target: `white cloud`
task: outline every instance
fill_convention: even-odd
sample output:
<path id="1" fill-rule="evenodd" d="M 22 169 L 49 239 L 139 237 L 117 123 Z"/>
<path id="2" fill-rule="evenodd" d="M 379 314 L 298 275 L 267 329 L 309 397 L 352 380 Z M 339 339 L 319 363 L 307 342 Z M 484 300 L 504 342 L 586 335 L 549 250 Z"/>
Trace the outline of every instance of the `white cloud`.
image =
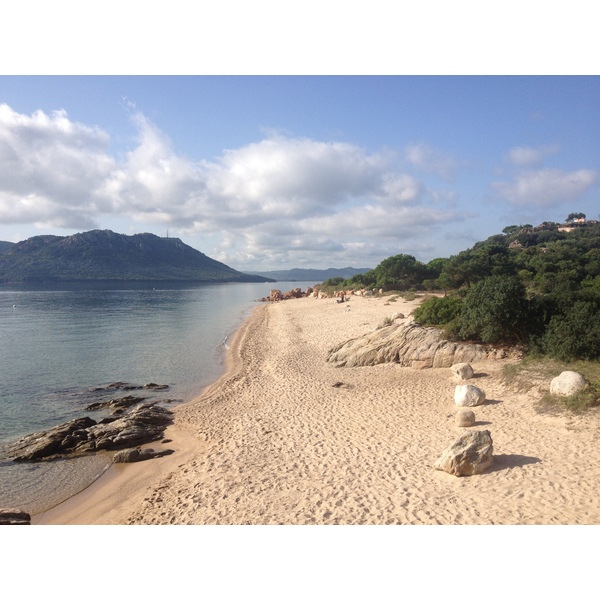
<path id="1" fill-rule="evenodd" d="M 49 116 L 38 110 L 31 117 L 17 113 L 5 104 L 0 104 L 0 162 L 2 173 L 0 180 L 0 222 L 11 223 L 37 222 L 68 227 L 90 227 L 94 222 L 94 216 L 101 213 L 110 213 L 113 209 L 111 196 L 104 194 L 103 188 L 115 165 L 114 158 L 107 152 L 109 139 L 106 133 L 99 129 L 70 121 L 64 111 L 57 111 Z"/>
<path id="2" fill-rule="evenodd" d="M 541 169 L 526 171 L 519 173 L 513 182 L 492 182 L 492 188 L 500 198 L 514 205 L 548 207 L 555 206 L 576 201 L 597 181 L 597 172 L 585 168 L 575 171 L 567 171 L 559 169 Z"/>
<path id="3" fill-rule="evenodd" d="M 243 147 L 226 150 L 216 160 L 195 162 L 176 153 L 168 137 L 140 113 L 132 113 L 137 135 L 130 150 L 120 160 L 110 153 L 110 138 L 103 130 L 71 121 L 63 110 L 47 115 L 39 110 L 31 116 L 18 114 L 6 105 L 0 105 L 0 164 L 4 174 L 0 180 L 0 224 L 28 223 L 43 227 L 62 227 L 80 230 L 94 228 L 104 219 L 126 219 L 171 229 L 173 235 L 198 235 L 213 242 L 211 257 L 238 265 L 285 264 L 364 263 L 367 254 L 380 252 L 378 259 L 386 258 L 382 247 L 396 248 L 406 240 L 425 235 L 439 224 L 457 220 L 456 213 L 444 209 L 445 203 L 416 178 L 400 170 L 393 155 L 388 152 L 370 153 L 357 145 L 275 135 Z"/>
<path id="4" fill-rule="evenodd" d="M 539 165 L 545 157 L 558 152 L 559 146 L 555 144 L 553 145 L 549 145 L 537 147 L 536 148 L 524 146 L 515 147 L 509 150 L 508 157 L 509 161 L 514 165 L 520 167 L 530 167 Z"/>

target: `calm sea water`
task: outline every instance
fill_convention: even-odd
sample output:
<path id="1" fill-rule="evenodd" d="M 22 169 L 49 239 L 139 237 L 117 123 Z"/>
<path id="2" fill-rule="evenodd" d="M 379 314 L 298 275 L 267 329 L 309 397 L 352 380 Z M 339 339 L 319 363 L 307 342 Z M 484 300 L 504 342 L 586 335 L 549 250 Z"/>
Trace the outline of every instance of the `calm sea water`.
<path id="1" fill-rule="evenodd" d="M 152 283 L 94 286 L 90 284 L 72 285 L 50 290 L 13 286 L 0 288 L 0 457 L 2 447 L 26 434 L 42 430 L 80 416 L 99 418 L 105 415 L 85 411 L 85 406 L 98 400 L 92 388 L 119 381 L 140 385 L 151 382 L 170 385 L 169 391 L 154 393 L 156 399 L 186 401 L 197 395 L 222 374 L 228 339 L 257 305 L 256 301 L 275 287 L 284 290 L 311 285 L 315 282 L 257 284 L 180 285 Z M 85 458 L 24 464 L 0 459 L 0 507 L 19 508 L 38 513 L 60 502 L 89 485 L 108 466 L 110 457 L 100 455 Z"/>

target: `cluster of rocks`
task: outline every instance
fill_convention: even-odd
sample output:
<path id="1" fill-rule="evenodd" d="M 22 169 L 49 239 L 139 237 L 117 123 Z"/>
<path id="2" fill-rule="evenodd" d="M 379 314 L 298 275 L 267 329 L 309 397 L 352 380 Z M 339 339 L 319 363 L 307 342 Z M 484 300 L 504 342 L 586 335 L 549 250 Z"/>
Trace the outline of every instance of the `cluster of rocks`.
<path id="1" fill-rule="evenodd" d="M 493 441 L 489 430 L 466 432 L 451 443 L 434 464 L 435 469 L 444 471 L 457 476 L 470 475 L 482 473 L 493 464 Z M 486 396 L 485 392 L 476 386 L 464 382 L 472 378 L 474 373 L 470 363 L 460 363 L 450 367 L 454 376 L 460 383 L 455 387 L 454 400 L 459 409 L 455 416 L 455 424 L 459 427 L 472 427 L 476 421 L 475 413 L 470 408 L 485 404 Z M 583 389 L 587 384 L 584 377 L 578 373 L 570 371 L 565 371 L 552 380 L 550 386 L 550 394 L 566 396 L 572 395 Z"/>
<path id="2" fill-rule="evenodd" d="M 383 294 L 383 289 L 377 290 L 378 289 L 340 290 L 330 293 L 323 291 L 317 283 L 314 287 L 307 287 L 304 291 L 300 288 L 295 288 L 286 292 L 276 289 L 271 290 L 269 296 L 258 299 L 261 302 L 276 302 L 290 299 L 310 297 L 317 299 L 330 299 L 328 298 L 342 299 L 341 302 L 346 301 L 352 296 L 357 296 L 370 297 L 379 294 Z"/>
<path id="3" fill-rule="evenodd" d="M 149 383 L 141 385 L 136 385 L 124 382 L 114 382 L 104 386 L 96 387 L 90 391 L 97 392 L 121 390 L 123 391 L 142 390 L 161 391 L 169 389 L 169 385 L 165 384 Z"/>
<path id="4" fill-rule="evenodd" d="M 129 395 L 122 397 L 93 403 L 87 406 L 86 410 L 90 411 L 101 410 L 109 410 L 114 414 L 119 414 L 124 410 L 146 399 L 146 398 Z"/>
<path id="5" fill-rule="evenodd" d="M 261 298 L 259 301 L 264 302 L 276 302 L 290 299 L 308 297 L 313 293 L 313 288 L 308 287 L 304 292 L 301 288 L 295 288 L 286 292 L 276 289 L 271 290 L 269 296 Z"/>
<path id="6" fill-rule="evenodd" d="M 466 476 L 482 473 L 493 464 L 493 441 L 489 430 L 479 430 L 464 433 L 450 444 L 434 464 L 434 469 L 444 471 L 457 476 Z M 460 382 L 455 388 L 454 401 L 459 408 L 455 416 L 455 424 L 459 427 L 472 427 L 476 421 L 475 413 L 469 408 L 483 404 L 487 398 L 485 392 L 476 386 L 464 382 L 475 376 L 472 366 L 468 363 L 457 363 L 450 368 L 454 378 Z"/>
<path id="7" fill-rule="evenodd" d="M 416 368 L 438 368 L 449 367 L 455 363 L 472 362 L 490 359 L 502 359 L 514 355 L 518 355 L 516 351 L 496 348 L 475 344 L 457 343 L 443 339 L 441 331 L 433 327 L 424 327 L 410 320 L 400 323 L 396 323 L 342 343 L 329 350 L 327 361 L 338 367 L 368 366 L 383 363 L 394 362 L 404 366 Z"/>
<path id="8" fill-rule="evenodd" d="M 98 422 L 88 417 L 78 418 L 44 431 L 28 435 L 11 445 L 7 451 L 8 457 L 15 461 L 33 461 L 79 455 L 92 452 L 130 448 L 161 439 L 167 426 L 173 422 L 172 412 L 154 403 L 147 403 L 136 407 L 125 415 L 108 417 Z"/>

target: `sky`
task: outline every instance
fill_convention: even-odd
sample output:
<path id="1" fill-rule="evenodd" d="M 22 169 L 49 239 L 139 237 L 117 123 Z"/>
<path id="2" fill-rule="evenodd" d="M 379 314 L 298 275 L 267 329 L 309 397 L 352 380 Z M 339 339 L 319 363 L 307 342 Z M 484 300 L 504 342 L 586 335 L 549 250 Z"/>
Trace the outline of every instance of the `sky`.
<path id="1" fill-rule="evenodd" d="M 196 249 L 239 270 L 266 270 L 283 268 L 373 267 L 389 256 L 405 252 L 424 262 L 459 252 L 513 224 L 563 221 L 570 212 L 583 212 L 590 218 L 600 217 L 600 78 L 591 76 L 1 76 L 0 81 L 0 239 L 15 242 L 39 234 L 67 235 L 92 229 L 109 229 L 126 234 L 147 232 L 179 238 Z"/>
<path id="2" fill-rule="evenodd" d="M 600 77 L 595 73 L 553 75 L 545 65 L 537 72 L 520 54 L 505 72 L 467 63 L 466 69 L 435 70 L 428 62 L 395 74 L 387 62 L 383 70 L 354 75 L 346 62 L 336 72 L 323 57 L 327 72 L 321 75 L 312 60 L 308 69 L 285 70 L 272 59 L 264 68 L 221 68 L 170 73 L 151 61 L 164 76 L 126 62 L 123 75 L 109 58 L 107 69 L 90 62 L 89 74 L 74 60 L 80 56 L 70 48 L 71 63 L 58 70 L 51 55 L 60 36 L 45 48 L 52 58 L 38 70 L 39 52 L 32 61 L 0 72 L 0 240 L 16 242 L 38 234 L 68 235 L 92 229 L 107 229 L 126 234 L 146 232 L 177 238 L 215 259 L 245 272 L 290 268 L 373 267 L 389 256 L 405 252 L 424 262 L 458 253 L 510 225 L 564 220 L 571 212 L 584 212 L 589 219 L 600 217 Z M 513 66 L 522 61 L 529 66 L 524 75 Z M 477 58 L 473 45 L 458 48 Z M 366 41 L 375 46 L 377 33 Z"/>

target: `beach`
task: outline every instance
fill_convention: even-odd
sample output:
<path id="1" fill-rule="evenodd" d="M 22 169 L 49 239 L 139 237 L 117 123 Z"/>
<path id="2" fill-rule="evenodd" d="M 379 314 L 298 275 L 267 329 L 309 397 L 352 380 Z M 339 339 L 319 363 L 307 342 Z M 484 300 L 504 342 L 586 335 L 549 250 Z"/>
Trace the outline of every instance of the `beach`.
<path id="1" fill-rule="evenodd" d="M 538 393 L 518 392 L 502 382 L 503 359 L 472 363 L 476 376 L 472 382 L 486 392 L 486 403 L 473 409 L 477 419 L 472 429 L 488 429 L 494 441 L 494 464 L 483 474 L 459 478 L 432 467 L 445 448 L 466 430 L 455 425 L 454 380 L 449 368 L 417 369 L 388 363 L 369 367 L 335 368 L 326 362 L 327 351 L 337 344 L 373 331 L 388 317 L 399 312 L 408 317 L 420 300 L 355 297 L 341 305 L 330 299 L 303 298 L 260 305 L 239 329 L 230 346 L 226 373 L 196 399 L 175 409 L 175 423 L 165 431 L 169 444 L 151 444 L 156 449 L 173 448 L 173 455 L 140 463 L 115 465 L 87 489 L 58 506 L 31 519 L 34 524 L 524 524 L 600 524 L 600 471 L 598 414 L 584 415 L 539 413 L 536 409 Z"/>

